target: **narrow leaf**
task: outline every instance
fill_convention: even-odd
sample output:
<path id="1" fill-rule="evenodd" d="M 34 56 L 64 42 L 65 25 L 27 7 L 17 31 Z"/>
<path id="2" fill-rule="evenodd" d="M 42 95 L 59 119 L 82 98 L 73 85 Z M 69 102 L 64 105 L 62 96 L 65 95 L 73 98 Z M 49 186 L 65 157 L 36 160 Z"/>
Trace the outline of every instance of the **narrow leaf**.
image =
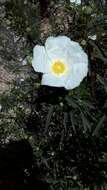
<path id="1" fill-rule="evenodd" d="M 98 136 L 99 131 L 102 126 L 104 121 L 105 121 L 106 117 L 105 115 L 103 116 L 102 116 L 100 120 L 92 134 L 92 136 Z"/>
<path id="2" fill-rule="evenodd" d="M 97 78 L 100 83 L 104 86 L 106 93 L 107 91 L 107 85 L 99 75 L 97 75 Z"/>
<path id="3" fill-rule="evenodd" d="M 87 128 L 91 133 L 91 126 L 87 118 L 86 117 L 83 112 L 81 112 L 81 116 L 83 124 L 84 130 L 87 131 Z"/>
<path id="4" fill-rule="evenodd" d="M 69 114 L 70 115 L 70 119 L 72 126 L 74 132 L 76 133 L 75 124 L 74 123 L 74 119 L 73 112 L 71 110 Z"/>
<path id="5" fill-rule="evenodd" d="M 50 122 L 53 112 L 53 110 L 54 108 L 52 104 L 49 109 L 46 121 L 45 128 L 45 132 L 46 134 L 49 124 L 50 126 Z"/>
<path id="6" fill-rule="evenodd" d="M 75 102 L 72 98 L 68 97 L 65 98 L 68 104 L 69 105 L 73 107 L 74 109 L 77 108 L 78 108 L 77 102 L 76 104 Z"/>
<path id="7" fill-rule="evenodd" d="M 81 100 L 80 98 L 79 103 L 80 103 L 87 107 L 91 109 L 95 109 L 95 108 L 89 101 Z"/>

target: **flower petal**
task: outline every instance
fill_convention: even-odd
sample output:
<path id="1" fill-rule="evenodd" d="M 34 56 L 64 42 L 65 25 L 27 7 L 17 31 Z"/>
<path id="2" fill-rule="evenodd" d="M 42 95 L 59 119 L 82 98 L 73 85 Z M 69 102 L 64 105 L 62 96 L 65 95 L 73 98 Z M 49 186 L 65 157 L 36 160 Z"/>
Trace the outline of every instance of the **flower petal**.
<path id="1" fill-rule="evenodd" d="M 32 62 L 32 64 L 34 68 L 36 71 L 44 73 L 42 79 L 42 85 L 52 86 L 59 87 L 64 87 L 67 89 L 72 89 L 78 86 L 79 86 L 80 83 L 87 74 L 88 70 L 88 59 L 87 55 L 79 44 L 79 43 L 72 41 L 68 37 L 64 36 L 59 36 L 57 37 L 50 37 L 46 40 L 45 47 L 45 48 L 42 46 L 35 46 L 34 51 L 34 56 Z M 68 69 L 66 74 L 57 76 L 56 75 L 52 73 L 52 65 L 55 60 L 58 61 L 64 62 L 67 65 Z"/>
<path id="2" fill-rule="evenodd" d="M 60 36 L 56 37 L 48 37 L 48 39 L 46 41 L 45 45 L 48 56 L 53 60 L 57 59 L 61 59 L 66 60 L 67 50 L 68 45 L 70 42 L 71 41 L 68 37 L 64 36 Z"/>
<path id="3" fill-rule="evenodd" d="M 52 86 L 57 87 L 64 87 L 65 86 L 65 82 L 66 78 L 65 76 L 59 77 L 57 77 L 53 75 L 50 73 L 48 74 L 43 74 L 42 81 L 42 85 Z"/>
<path id="4" fill-rule="evenodd" d="M 44 47 L 39 45 L 36 45 L 33 50 L 33 56 L 32 65 L 35 71 L 39 72 L 44 73 L 48 71 L 49 64 L 48 63 L 49 60 L 48 60 L 46 52 Z"/>
<path id="5" fill-rule="evenodd" d="M 48 37 L 46 41 L 45 46 L 48 52 L 48 49 L 50 52 L 53 48 L 54 50 L 54 47 L 59 48 L 66 47 L 68 43 L 70 43 L 71 40 L 69 40 L 71 39 L 65 36 L 59 36 L 57 37 Z"/>
<path id="6" fill-rule="evenodd" d="M 69 38 L 65 36 L 59 36 L 57 37 L 48 37 L 48 39 L 47 39 L 45 44 L 46 50 L 47 53 L 51 60 L 60 59 L 61 59 L 66 62 L 68 62 L 68 59 L 71 59 L 73 63 L 74 62 L 81 62 L 81 60 L 83 56 L 84 52 L 82 48 L 79 44 L 78 42 L 71 41 L 70 38 Z"/>
<path id="7" fill-rule="evenodd" d="M 81 64 L 73 64 L 73 67 L 71 68 L 71 72 L 69 72 L 65 85 L 65 88 L 68 89 L 72 89 L 78 86 L 79 86 L 83 79 L 83 78 L 87 76 L 88 68 L 88 64 L 84 63 L 79 63 Z"/>
<path id="8" fill-rule="evenodd" d="M 80 52 L 76 53 L 75 53 L 72 55 L 69 54 L 69 51 L 68 53 L 68 57 L 67 62 L 69 67 L 71 68 L 74 66 L 72 65 L 77 65 L 78 63 L 78 68 L 80 65 L 80 68 L 82 63 L 87 65 L 85 66 L 88 67 L 88 57 L 86 53 L 82 50 Z"/>

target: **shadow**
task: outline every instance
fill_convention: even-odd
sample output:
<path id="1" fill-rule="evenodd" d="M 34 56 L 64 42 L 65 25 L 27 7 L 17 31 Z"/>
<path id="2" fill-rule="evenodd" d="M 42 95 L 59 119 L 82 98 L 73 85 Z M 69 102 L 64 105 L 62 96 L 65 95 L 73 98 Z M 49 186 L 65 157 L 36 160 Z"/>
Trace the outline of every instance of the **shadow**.
<path id="1" fill-rule="evenodd" d="M 40 177 L 38 173 L 39 170 L 35 167 L 34 171 L 33 169 L 32 171 L 33 161 L 33 151 L 31 146 L 27 140 L 22 140 L 18 141 L 11 141 L 10 143 L 0 147 L 0 190 L 16 190 L 33 189 L 37 190 L 48 189 L 46 184 L 39 179 Z"/>
<path id="2" fill-rule="evenodd" d="M 68 93 L 68 91 L 62 87 L 62 88 L 55 87 L 45 86 L 46 85 L 42 86 L 41 87 L 38 92 L 38 99 L 37 97 L 36 102 L 43 103 L 43 102 L 55 105 L 56 103 L 57 105 L 60 101 L 60 98 L 63 100 Z"/>

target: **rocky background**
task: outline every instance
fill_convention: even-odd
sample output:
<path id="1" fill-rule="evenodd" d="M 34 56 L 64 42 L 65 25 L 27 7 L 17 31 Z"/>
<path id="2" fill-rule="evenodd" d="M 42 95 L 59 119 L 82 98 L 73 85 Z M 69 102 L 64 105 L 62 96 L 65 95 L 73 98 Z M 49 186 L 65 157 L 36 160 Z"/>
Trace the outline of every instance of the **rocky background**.
<path id="1" fill-rule="evenodd" d="M 78 5 L 69 1 L 29 0 L 0 0 L 0 190 L 6 189 L 11 190 L 35 189 L 40 190 L 44 188 L 52 190 L 107 190 L 107 185 L 107 116 L 107 50 L 107 2 L 102 0 L 88 1 L 83 1 Z M 87 77 L 78 88 L 71 91 L 67 91 L 62 88 L 53 88 L 40 85 L 41 75 L 34 71 L 31 64 L 33 47 L 37 44 L 44 44 L 46 39 L 49 35 L 66 35 L 72 39 L 79 42 L 89 56 L 89 72 Z"/>

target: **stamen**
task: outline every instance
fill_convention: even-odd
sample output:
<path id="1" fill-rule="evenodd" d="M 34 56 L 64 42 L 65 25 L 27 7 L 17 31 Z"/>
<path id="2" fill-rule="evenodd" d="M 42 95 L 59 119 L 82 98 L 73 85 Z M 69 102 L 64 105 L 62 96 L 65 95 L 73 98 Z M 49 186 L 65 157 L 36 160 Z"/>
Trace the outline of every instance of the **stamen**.
<path id="1" fill-rule="evenodd" d="M 65 73 L 67 70 L 67 66 L 63 61 L 59 60 L 55 60 L 52 64 L 52 68 L 51 68 L 53 73 L 59 76 L 60 75 L 65 74 Z"/>

